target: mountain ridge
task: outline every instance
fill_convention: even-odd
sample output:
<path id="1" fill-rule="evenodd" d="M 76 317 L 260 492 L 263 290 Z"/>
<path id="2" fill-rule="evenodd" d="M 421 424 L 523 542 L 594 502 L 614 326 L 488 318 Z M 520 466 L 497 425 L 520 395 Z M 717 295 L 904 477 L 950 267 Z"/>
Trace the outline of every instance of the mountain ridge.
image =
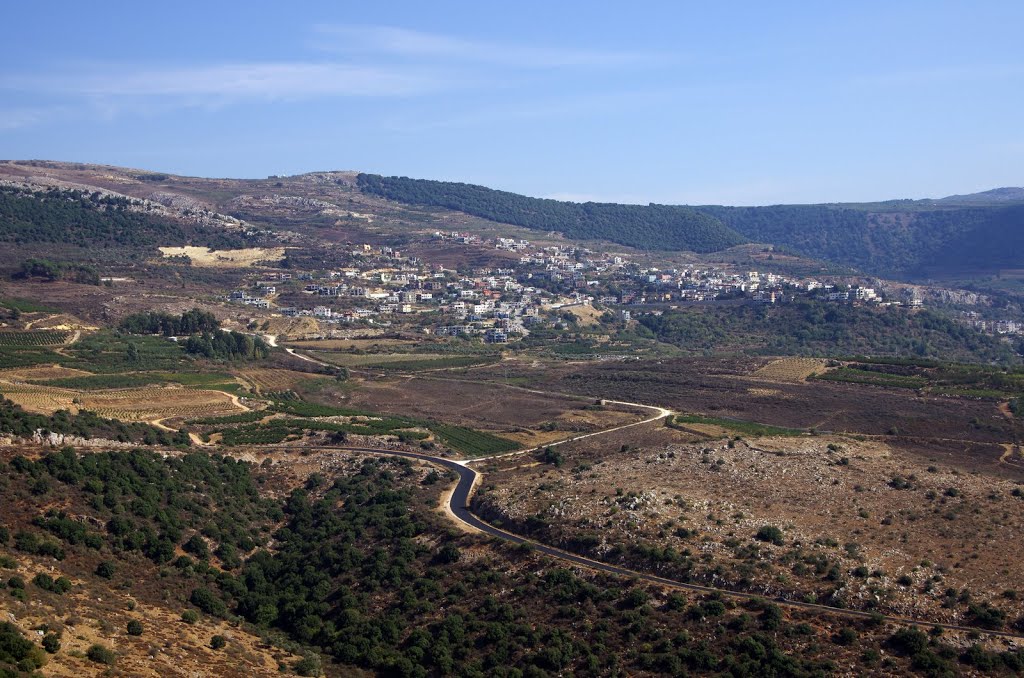
<path id="1" fill-rule="evenodd" d="M 487 220 L 582 240 L 602 240 L 648 251 L 713 253 L 744 244 L 765 244 L 786 252 L 877 275 L 909 281 L 942 278 L 981 280 L 997 277 L 1004 270 L 1024 269 L 1024 200 L 1015 200 L 1024 190 L 1010 187 L 937 199 L 879 201 L 875 203 L 838 203 L 736 207 L 716 205 L 622 205 L 614 203 L 582 203 L 530 197 L 471 184 L 383 176 L 349 171 L 324 171 L 257 179 L 209 179 L 103 165 L 35 160 L 0 162 L 0 177 L 13 181 L 78 182 L 149 199 L 168 189 L 202 205 L 208 187 L 218 182 L 242 195 L 257 190 L 271 197 L 278 194 L 351 202 L 353 198 L 385 201 L 400 205 L 441 208 Z M 235 203 L 218 204 L 215 198 L 204 206 L 244 216 Z"/>

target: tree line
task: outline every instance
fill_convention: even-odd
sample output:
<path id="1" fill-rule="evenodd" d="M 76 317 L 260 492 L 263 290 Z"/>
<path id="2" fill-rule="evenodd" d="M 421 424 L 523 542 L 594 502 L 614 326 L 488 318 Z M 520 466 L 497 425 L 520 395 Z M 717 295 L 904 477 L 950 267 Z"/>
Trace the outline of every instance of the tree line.
<path id="1" fill-rule="evenodd" d="M 706 252 L 718 251 L 746 242 L 745 238 L 716 218 L 689 207 L 651 204 L 646 206 L 608 203 L 577 203 L 534 198 L 469 184 L 361 174 L 356 178 L 361 191 L 404 203 L 448 208 L 495 221 L 543 231 L 557 231 L 572 239 L 601 239 L 643 249 Z"/>
<path id="2" fill-rule="evenodd" d="M 122 320 L 119 326 L 121 330 L 130 334 L 147 335 L 159 334 L 165 336 L 184 336 L 202 333 L 211 333 L 217 331 L 220 327 L 220 323 L 212 313 L 195 308 L 184 312 L 179 316 L 162 312 L 150 311 L 133 314 L 126 317 Z"/>
<path id="3" fill-rule="evenodd" d="M 190 224 L 137 210 L 130 199 L 92 192 L 58 189 L 35 191 L 0 186 L 0 242 L 18 244 L 52 243 L 87 248 L 112 248 L 149 249 L 162 245 L 193 244 L 221 248 L 245 246 L 245 240 L 241 235 L 201 225 Z"/>

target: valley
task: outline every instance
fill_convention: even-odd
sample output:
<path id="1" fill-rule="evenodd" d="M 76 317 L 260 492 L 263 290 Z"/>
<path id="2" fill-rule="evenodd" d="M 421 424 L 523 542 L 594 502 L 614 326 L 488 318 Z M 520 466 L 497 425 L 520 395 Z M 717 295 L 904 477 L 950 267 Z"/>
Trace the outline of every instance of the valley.
<path id="1" fill-rule="evenodd" d="M 1024 668 L 1024 602 L 1013 545 L 1024 528 L 1022 303 L 1012 290 L 959 286 L 856 270 L 857 259 L 826 260 L 719 229 L 700 208 L 661 211 L 650 229 L 675 229 L 690 249 L 661 250 L 645 240 L 609 238 L 609 225 L 643 222 L 643 209 L 556 208 L 559 221 L 536 226 L 529 212 L 550 206 L 501 193 L 501 204 L 471 209 L 460 201 L 495 197 L 458 187 L 443 204 L 424 193 L 416 200 L 352 171 L 253 180 L 207 179 L 68 162 L 0 162 L 3 261 L 0 282 L 0 604 L 11 659 L 0 653 L 0 670 L 42 674 L 183 675 L 223 672 L 313 675 L 889 675 L 1014 674 Z"/>

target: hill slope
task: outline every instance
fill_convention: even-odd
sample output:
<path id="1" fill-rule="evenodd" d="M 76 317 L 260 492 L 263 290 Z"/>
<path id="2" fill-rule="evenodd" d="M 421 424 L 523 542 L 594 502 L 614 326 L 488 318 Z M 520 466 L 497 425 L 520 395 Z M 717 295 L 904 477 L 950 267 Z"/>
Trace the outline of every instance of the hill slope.
<path id="1" fill-rule="evenodd" d="M 904 278 L 930 276 L 940 272 L 983 272 L 1022 266 L 1024 255 L 1024 204 L 1015 202 L 1024 192 L 1020 189 L 1000 189 L 972 195 L 920 201 L 900 200 L 868 204 L 783 205 L 758 207 L 635 205 L 603 203 L 576 203 L 539 199 L 467 184 L 361 174 L 356 181 L 362 192 L 402 203 L 442 207 L 501 222 L 539 230 L 556 231 L 575 239 L 601 239 L 645 249 L 716 252 L 747 241 L 778 245 L 801 255 L 855 267 L 874 274 Z"/>
<path id="2" fill-rule="evenodd" d="M 643 249 L 668 250 L 687 250 L 704 253 L 722 250 L 743 243 L 746 239 L 711 216 L 683 206 L 648 205 L 644 206 L 603 203 L 576 203 L 526 197 L 516 194 L 468 184 L 360 174 L 357 179 L 359 188 L 364 192 L 400 202 L 453 209 L 475 216 L 537 230 L 557 231 L 573 239 L 600 239 Z"/>
<path id="3" fill-rule="evenodd" d="M 1024 205 L 953 207 L 937 207 L 931 201 L 897 202 L 872 205 L 786 205 L 763 207 L 735 207 L 707 206 L 698 208 L 721 221 L 753 241 L 775 244 L 807 256 L 853 266 L 871 273 L 904 278 L 932 275 L 939 271 L 980 271 L 1020 267 L 1024 261 Z"/>

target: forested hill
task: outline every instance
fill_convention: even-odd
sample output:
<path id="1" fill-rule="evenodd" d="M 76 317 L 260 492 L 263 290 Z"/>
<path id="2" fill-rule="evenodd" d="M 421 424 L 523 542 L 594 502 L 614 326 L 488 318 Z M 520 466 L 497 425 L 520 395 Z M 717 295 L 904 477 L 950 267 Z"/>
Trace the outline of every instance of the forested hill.
<path id="1" fill-rule="evenodd" d="M 748 241 L 776 245 L 803 256 L 838 263 L 882 276 L 911 279 L 947 272 L 993 273 L 1000 268 L 1021 268 L 1024 263 L 1024 203 L 1001 200 L 986 204 L 970 200 L 903 200 L 866 204 L 781 205 L 758 207 L 631 205 L 604 203 L 576 203 L 528 197 L 469 184 L 359 174 L 358 185 L 363 192 L 404 203 L 442 207 L 497 221 L 539 230 L 556 231 L 574 239 L 600 239 L 645 249 L 714 252 Z"/>
<path id="2" fill-rule="evenodd" d="M 543 231 L 555 231 L 576 240 L 601 239 L 642 249 L 665 250 L 685 250 L 704 253 L 722 250 L 743 243 L 746 239 L 714 217 L 685 206 L 650 205 L 646 206 L 605 203 L 577 203 L 527 197 L 516 194 L 468 184 L 360 174 L 357 179 L 359 187 L 363 192 L 403 203 L 447 208 L 495 221 Z"/>
<path id="3" fill-rule="evenodd" d="M 128 198 L 55 188 L 34 191 L 0 185 L 0 242 L 9 246 L 49 244 L 85 248 L 115 248 L 153 250 L 156 246 L 193 244 L 224 248 L 245 246 L 245 240 L 241 235 L 212 227 L 180 221 L 135 210 Z"/>
<path id="4" fill-rule="evenodd" d="M 697 209 L 720 220 L 752 241 L 775 244 L 806 256 L 852 266 L 871 273 L 894 277 L 911 278 L 952 271 L 993 272 L 1001 268 L 1020 268 L 1024 262 L 1024 204 L 939 207 L 932 201 L 896 201 L 869 205 L 785 205 L 761 207 L 702 206 Z"/>

